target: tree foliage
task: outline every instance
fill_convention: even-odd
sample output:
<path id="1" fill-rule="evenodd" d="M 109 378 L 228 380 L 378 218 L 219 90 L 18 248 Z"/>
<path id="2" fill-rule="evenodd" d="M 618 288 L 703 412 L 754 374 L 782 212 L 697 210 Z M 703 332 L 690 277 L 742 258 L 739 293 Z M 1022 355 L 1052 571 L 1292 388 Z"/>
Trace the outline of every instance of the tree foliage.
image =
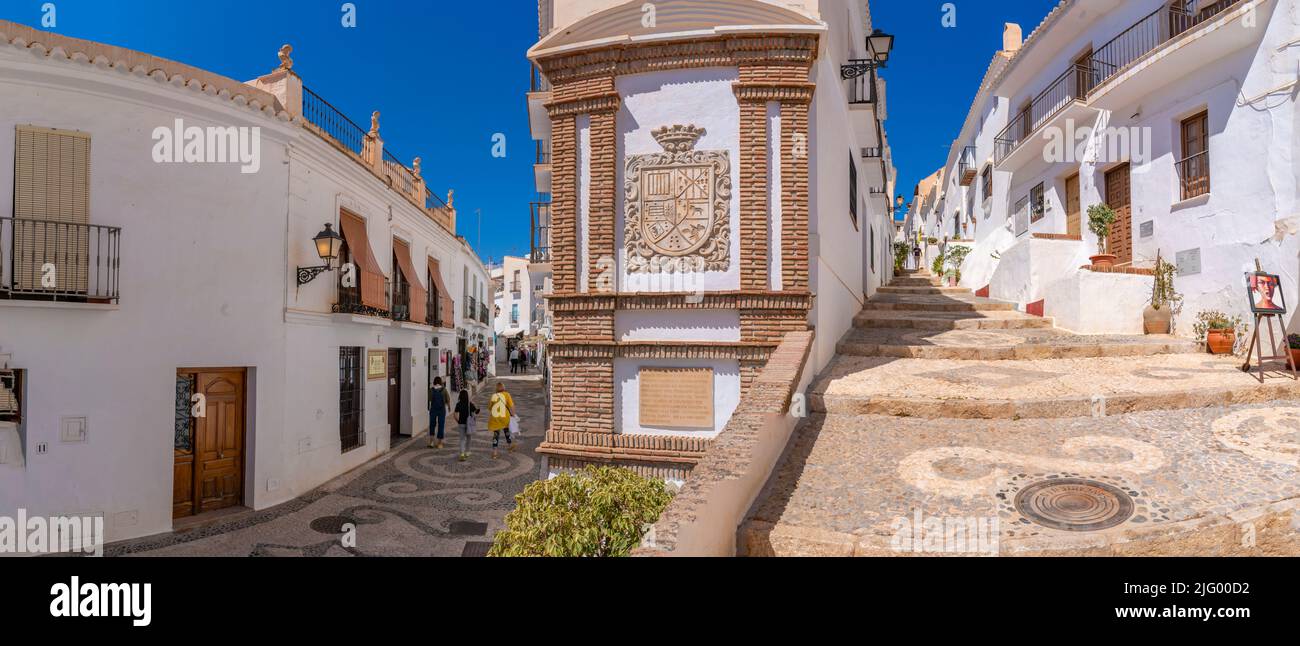
<path id="1" fill-rule="evenodd" d="M 658 519 L 672 497 L 664 481 L 644 478 L 626 468 L 589 466 L 579 472 L 561 474 L 551 479 L 532 483 L 516 498 L 517 506 L 505 519 L 506 528 L 496 535 L 488 556 L 612 557 L 625 556 L 638 546 L 647 527 Z"/>

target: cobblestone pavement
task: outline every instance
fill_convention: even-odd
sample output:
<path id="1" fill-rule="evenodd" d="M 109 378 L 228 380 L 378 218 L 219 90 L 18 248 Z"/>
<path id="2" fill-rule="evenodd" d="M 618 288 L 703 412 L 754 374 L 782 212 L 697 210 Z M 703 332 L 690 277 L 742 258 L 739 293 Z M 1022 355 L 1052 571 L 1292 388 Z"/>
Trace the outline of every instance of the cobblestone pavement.
<path id="1" fill-rule="evenodd" d="M 388 454 L 297 499 L 267 510 L 240 513 L 202 528 L 108 545 L 105 555 L 188 556 L 445 556 L 482 555 L 514 503 L 514 496 L 539 476 L 540 463 L 534 453 L 544 434 L 545 396 L 539 376 L 506 375 L 499 376 L 516 402 L 524 434 L 515 453 L 508 452 L 503 438 L 499 460 L 490 459 L 492 435 L 486 431 L 486 415 L 479 416 L 479 430 L 471 435 L 471 460 L 457 462 L 458 436 L 453 424 L 449 424 L 445 449 L 429 449 L 427 434 L 410 439 Z M 475 401 L 485 412 L 496 383 L 490 379 Z M 340 539 L 345 523 L 356 527 L 356 546 L 345 546 Z"/>
<path id="2" fill-rule="evenodd" d="M 802 423 L 739 533 L 738 552 L 745 555 L 1054 554 L 1300 555 L 1300 383 L 1275 369 L 1265 385 L 1239 370 L 1241 359 L 1212 357 L 1166 337 L 1081 337 L 1041 330 L 1049 321 L 987 308 L 973 315 L 1000 315 L 1009 327 L 996 330 L 921 331 L 907 320 L 915 316 L 961 320 L 973 314 L 937 312 L 948 298 L 956 306 L 973 299 L 965 293 L 910 298 L 926 310 L 910 310 L 900 295 L 883 296 L 891 310 L 865 310 L 834 361 L 811 388 L 813 415 Z M 1105 348 L 1102 355 L 1018 360 L 979 360 L 987 348 L 1019 343 L 1042 344 L 1044 358 Z M 910 277 L 897 289 L 925 291 L 924 279 Z M 937 344 L 962 350 L 927 359 Z"/>

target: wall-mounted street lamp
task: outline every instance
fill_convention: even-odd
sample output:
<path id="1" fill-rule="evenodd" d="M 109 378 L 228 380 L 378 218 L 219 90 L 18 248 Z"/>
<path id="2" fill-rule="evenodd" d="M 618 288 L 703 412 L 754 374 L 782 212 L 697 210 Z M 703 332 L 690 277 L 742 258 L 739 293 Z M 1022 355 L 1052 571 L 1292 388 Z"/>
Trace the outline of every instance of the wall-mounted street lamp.
<path id="1" fill-rule="evenodd" d="M 318 254 L 325 264 L 320 266 L 302 267 L 297 267 L 297 285 L 301 286 L 309 283 L 322 273 L 334 269 L 333 262 L 339 257 L 343 240 L 333 229 L 331 223 L 326 223 L 324 230 L 317 234 L 313 239 Z"/>
<path id="2" fill-rule="evenodd" d="M 869 60 L 854 61 L 841 67 L 841 77 L 846 80 L 857 78 L 875 70 L 885 68 L 891 55 L 894 42 L 894 36 L 886 33 L 879 29 L 875 29 L 867 39 L 867 45 L 870 56 Z"/>

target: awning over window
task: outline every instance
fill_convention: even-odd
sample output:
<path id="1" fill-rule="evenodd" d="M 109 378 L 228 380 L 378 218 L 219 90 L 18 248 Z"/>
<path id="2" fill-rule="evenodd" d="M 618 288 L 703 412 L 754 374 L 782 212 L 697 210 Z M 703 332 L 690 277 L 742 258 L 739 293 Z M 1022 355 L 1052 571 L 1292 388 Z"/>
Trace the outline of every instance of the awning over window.
<path id="1" fill-rule="evenodd" d="M 455 328 L 454 304 L 449 291 L 444 284 L 438 260 L 431 257 L 427 259 L 429 272 L 433 282 L 433 286 L 437 289 L 441 318 L 441 326 L 445 328 Z"/>
<path id="2" fill-rule="evenodd" d="M 367 235 L 365 223 L 360 217 L 343 210 L 340 215 L 340 225 L 352 257 L 352 261 L 358 271 L 363 305 L 387 311 L 388 307 L 385 285 L 386 278 L 371 248 Z"/>
<path id="3" fill-rule="evenodd" d="M 393 242 L 395 254 L 401 271 L 410 285 L 409 290 L 410 309 L 411 315 L 410 320 L 415 323 L 424 324 L 427 317 L 427 289 L 423 287 L 420 279 L 412 263 L 409 246 L 406 242 L 395 238 Z"/>

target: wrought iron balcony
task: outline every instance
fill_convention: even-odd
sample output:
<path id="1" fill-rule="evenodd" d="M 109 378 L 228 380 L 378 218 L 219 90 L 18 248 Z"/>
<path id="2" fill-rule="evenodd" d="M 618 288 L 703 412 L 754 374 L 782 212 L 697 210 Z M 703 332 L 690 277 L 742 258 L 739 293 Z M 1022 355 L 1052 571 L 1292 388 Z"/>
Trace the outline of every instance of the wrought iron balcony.
<path id="1" fill-rule="evenodd" d="M 340 278 L 337 284 L 337 294 L 336 301 L 332 308 L 333 313 L 353 314 L 383 318 L 391 318 L 390 310 L 365 305 L 362 301 L 360 284 L 349 286 L 342 285 L 342 272 L 337 272 Z M 390 291 L 390 281 L 385 279 L 385 294 Z"/>
<path id="2" fill-rule="evenodd" d="M 119 302 L 119 277 L 121 242 L 121 227 L 72 223 L 50 220 L 0 217 L 0 299 L 29 300 L 115 304 Z"/>
<path id="3" fill-rule="evenodd" d="M 875 62 L 867 59 L 851 59 L 845 64 L 841 66 L 841 78 L 847 82 L 846 91 L 850 105 L 868 105 L 875 104 L 877 100 L 877 74 Z"/>
<path id="4" fill-rule="evenodd" d="M 536 159 L 535 163 L 540 165 L 551 164 L 551 153 L 545 141 L 536 141 Z"/>
<path id="5" fill-rule="evenodd" d="M 1194 12 L 1186 8 L 1185 3 L 1166 3 L 1096 50 L 1091 57 L 1098 75 L 1094 87 L 1102 84 L 1121 70 L 1167 42 L 1206 22 L 1244 0 L 1220 0 L 1209 4 Z"/>
<path id="6" fill-rule="evenodd" d="M 531 249 L 530 262 L 537 264 L 551 262 L 551 202 L 533 202 L 531 206 Z"/>
<path id="7" fill-rule="evenodd" d="M 967 187 L 972 185 L 978 173 L 976 158 L 976 148 L 973 146 L 967 146 L 963 150 L 959 163 L 959 178 L 961 186 Z"/>
<path id="8" fill-rule="evenodd" d="M 353 121 L 318 94 L 303 86 L 303 104 L 302 109 L 304 118 L 319 129 L 358 155 L 362 154 L 367 131 Z"/>
<path id="9" fill-rule="evenodd" d="M 1088 93 L 1096 84 L 1098 77 L 1097 66 L 1080 63 L 1072 66 L 1063 74 L 1058 77 L 1023 110 L 1012 118 L 1011 123 L 995 137 L 995 163 L 1000 164 L 1017 148 L 1059 111 L 1074 102 L 1086 99 Z"/>

